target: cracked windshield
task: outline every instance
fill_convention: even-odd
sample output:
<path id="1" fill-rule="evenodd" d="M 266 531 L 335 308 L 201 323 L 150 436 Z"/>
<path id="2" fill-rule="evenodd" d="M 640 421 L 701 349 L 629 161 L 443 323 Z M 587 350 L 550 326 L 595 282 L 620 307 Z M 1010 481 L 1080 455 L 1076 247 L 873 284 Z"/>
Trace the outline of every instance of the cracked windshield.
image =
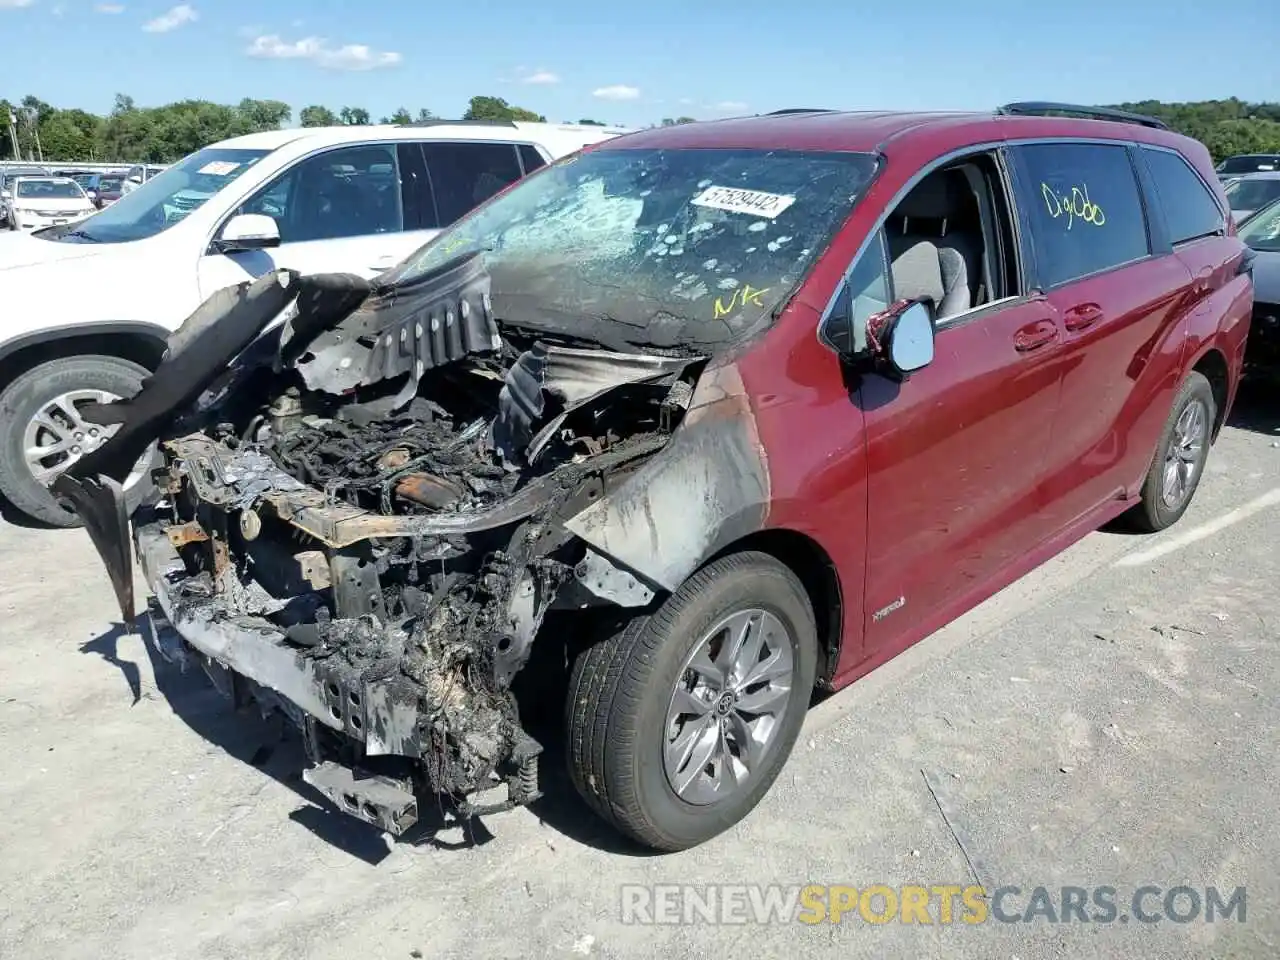
<path id="1" fill-rule="evenodd" d="M 874 157 L 857 153 L 700 149 L 634 150 L 594 150 L 536 174 L 440 236 L 407 262 L 397 280 L 410 281 L 458 257 L 481 251 L 491 276 L 496 315 L 505 322 L 618 347 L 628 344 L 694 349 L 724 343 L 764 326 L 849 213 L 876 168 Z"/>

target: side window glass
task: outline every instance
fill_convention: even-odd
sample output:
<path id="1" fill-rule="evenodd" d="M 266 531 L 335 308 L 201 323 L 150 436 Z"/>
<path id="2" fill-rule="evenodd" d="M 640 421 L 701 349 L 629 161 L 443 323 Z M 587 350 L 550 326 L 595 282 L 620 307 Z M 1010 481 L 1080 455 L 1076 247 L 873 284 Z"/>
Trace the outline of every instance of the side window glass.
<path id="1" fill-rule="evenodd" d="M 517 150 L 514 144 L 460 141 L 423 143 L 423 148 L 439 214 L 440 227 L 447 226 L 522 176 Z"/>
<path id="2" fill-rule="evenodd" d="M 1051 287 L 1135 260 L 1151 253 L 1139 187 L 1125 146 L 1064 143 L 1013 147 L 1020 166 L 1020 210 L 1030 224 L 1042 280 Z"/>
<path id="3" fill-rule="evenodd" d="M 1175 244 L 1218 233 L 1224 229 L 1224 217 L 1213 196 L 1200 178 L 1181 156 L 1170 151 L 1142 147 L 1142 153 L 1155 188 L 1170 234 L 1169 240 Z"/>
<path id="4" fill-rule="evenodd" d="M 546 164 L 545 160 L 533 145 L 523 144 L 518 147 L 524 170 L 526 175 L 540 168 Z"/>
<path id="5" fill-rule="evenodd" d="M 404 228 L 399 166 L 394 146 L 362 146 L 326 152 L 304 160 L 267 185 L 242 206 L 240 212 L 265 214 L 276 220 L 283 244 L 397 232 Z"/>
<path id="6" fill-rule="evenodd" d="M 865 349 L 867 344 L 866 329 L 870 317 L 888 308 L 891 296 L 886 264 L 883 230 L 878 232 L 862 253 L 845 283 L 833 307 L 828 329 L 828 338 L 836 348 L 842 351 L 859 352 Z"/>
<path id="7" fill-rule="evenodd" d="M 397 149 L 401 187 L 404 199 L 405 217 L 405 230 L 435 229 L 439 226 L 434 198 L 422 151 L 423 143 L 401 143 Z"/>

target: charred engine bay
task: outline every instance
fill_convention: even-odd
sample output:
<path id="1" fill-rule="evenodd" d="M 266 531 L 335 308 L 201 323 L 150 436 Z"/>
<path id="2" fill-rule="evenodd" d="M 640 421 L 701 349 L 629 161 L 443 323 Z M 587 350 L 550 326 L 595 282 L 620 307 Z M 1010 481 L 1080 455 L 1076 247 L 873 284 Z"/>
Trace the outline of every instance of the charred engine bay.
<path id="1" fill-rule="evenodd" d="M 353 687 L 377 682 L 393 700 L 413 705 L 418 727 L 411 735 L 426 787 L 460 797 L 505 778 L 514 797 L 526 744 L 510 688 L 549 609 L 638 604 L 654 594 L 638 583 L 623 597 L 599 571 L 618 572 L 562 526 L 630 469 L 661 449 L 687 407 L 702 359 L 613 352 L 532 335 L 494 320 L 481 277 L 469 275 L 425 296 L 372 296 L 340 322 L 299 342 L 297 318 L 267 341 L 273 362 L 239 360 L 227 378 L 231 388 L 209 391 L 197 414 L 183 419 L 167 448 L 169 532 L 191 576 L 181 590 L 192 604 L 216 597 L 236 615 L 266 618 L 315 667 Z M 314 514 L 328 511 L 370 526 L 338 543 L 307 532 L 281 497 L 305 500 Z M 222 503 L 200 496 L 192 450 L 217 458 L 226 477 L 255 477 Z M 471 325 L 451 342 L 430 334 L 464 324 Z"/>

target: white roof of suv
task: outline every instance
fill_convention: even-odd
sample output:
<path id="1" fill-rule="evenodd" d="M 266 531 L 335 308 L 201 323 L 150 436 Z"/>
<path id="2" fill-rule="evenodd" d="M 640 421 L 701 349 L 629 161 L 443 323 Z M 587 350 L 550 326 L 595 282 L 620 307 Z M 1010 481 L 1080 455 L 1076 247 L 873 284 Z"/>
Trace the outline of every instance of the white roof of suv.
<path id="1" fill-rule="evenodd" d="M 545 145 L 556 154 L 572 153 L 583 146 L 633 131 L 627 128 L 589 125 L 509 121 L 432 121 L 427 123 L 404 125 L 345 125 L 325 127 L 292 128 L 249 134 L 219 142 L 218 147 L 273 150 L 298 140 L 310 140 L 316 147 L 335 146 L 372 140 L 411 140 L 434 139 L 465 140 L 512 140 L 514 131 L 522 139 Z"/>

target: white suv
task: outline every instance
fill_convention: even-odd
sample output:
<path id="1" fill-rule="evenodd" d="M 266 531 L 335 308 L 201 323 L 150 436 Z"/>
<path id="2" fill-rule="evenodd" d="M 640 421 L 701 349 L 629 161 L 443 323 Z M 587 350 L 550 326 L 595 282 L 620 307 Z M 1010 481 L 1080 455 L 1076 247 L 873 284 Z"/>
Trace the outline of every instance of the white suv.
<path id="1" fill-rule="evenodd" d="M 213 291 L 283 266 L 303 273 L 342 272 L 373 276 L 397 264 L 440 230 L 523 175 L 591 144 L 627 132 L 618 128 L 537 123 L 443 122 L 418 125 L 286 129 L 244 136 L 211 145 L 181 160 L 86 220 L 30 233 L 0 234 L 0 494 L 22 513 L 50 525 L 73 526 L 78 520 L 58 505 L 46 488 L 53 478 L 110 433 L 83 420 L 78 410 L 87 403 L 132 395 L 162 354 L 166 337 Z M 145 463 L 128 482 L 132 505 L 147 483 Z"/>

